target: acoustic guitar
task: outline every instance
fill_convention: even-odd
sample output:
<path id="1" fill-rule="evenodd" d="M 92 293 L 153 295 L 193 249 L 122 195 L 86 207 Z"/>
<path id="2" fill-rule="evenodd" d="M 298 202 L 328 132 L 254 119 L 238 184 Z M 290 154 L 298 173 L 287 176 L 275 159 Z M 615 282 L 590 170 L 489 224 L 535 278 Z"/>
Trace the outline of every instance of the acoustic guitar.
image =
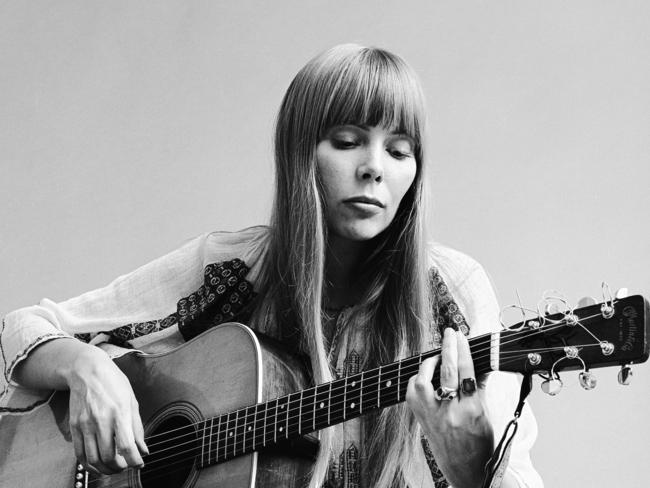
<path id="1" fill-rule="evenodd" d="M 0 419 L 0 487 L 107 488 L 128 487 L 215 488 L 282 487 L 300 486 L 309 472 L 317 444 L 311 434 L 330 426 L 404 401 L 408 381 L 423 360 L 439 353 L 437 349 L 330 382 L 309 387 L 302 363 L 288 356 L 278 344 L 258 337 L 243 324 L 229 323 L 213 328 L 172 351 L 160 354 L 129 353 L 115 361 L 130 380 L 139 403 L 150 455 L 144 457 L 145 467 L 109 476 L 89 473 L 76 463 L 68 423 L 68 392 L 57 392 L 48 404 L 24 416 L 5 416 Z M 560 370 L 581 370 L 580 382 L 586 389 L 595 386 L 589 368 L 623 365 L 620 381 L 627 382 L 628 365 L 648 360 L 648 302 L 639 295 L 549 315 L 541 314 L 507 329 L 469 340 L 477 374 L 498 371 L 543 374 L 549 394 L 557 390 Z"/>

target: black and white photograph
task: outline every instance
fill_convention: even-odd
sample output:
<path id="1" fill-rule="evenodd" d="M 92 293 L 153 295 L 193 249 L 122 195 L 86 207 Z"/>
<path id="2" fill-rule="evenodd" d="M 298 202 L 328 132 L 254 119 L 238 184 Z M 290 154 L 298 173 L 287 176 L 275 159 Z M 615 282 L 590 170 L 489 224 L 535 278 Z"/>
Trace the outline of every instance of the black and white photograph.
<path id="1" fill-rule="evenodd" d="M 409 0 L 400 3 L 300 1 L 7 1 L 0 2 L 0 487 L 51 488 L 647 488 L 650 393 L 650 4 L 641 1 Z"/>

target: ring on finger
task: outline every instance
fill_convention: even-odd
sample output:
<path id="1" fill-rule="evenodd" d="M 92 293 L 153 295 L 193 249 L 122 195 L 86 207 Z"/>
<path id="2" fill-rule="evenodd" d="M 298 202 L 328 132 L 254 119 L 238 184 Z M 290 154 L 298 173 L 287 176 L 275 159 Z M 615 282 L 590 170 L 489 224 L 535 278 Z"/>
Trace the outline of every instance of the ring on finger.
<path id="1" fill-rule="evenodd" d="M 473 377 L 468 377 L 470 378 L 464 378 L 461 382 L 461 389 L 462 393 L 466 395 L 470 395 L 474 393 L 475 392 L 477 388 L 476 381 Z"/>
<path id="2" fill-rule="evenodd" d="M 435 390 L 435 398 L 440 401 L 450 401 L 454 399 L 458 393 L 456 389 L 450 388 L 443 386 L 441 386 Z"/>

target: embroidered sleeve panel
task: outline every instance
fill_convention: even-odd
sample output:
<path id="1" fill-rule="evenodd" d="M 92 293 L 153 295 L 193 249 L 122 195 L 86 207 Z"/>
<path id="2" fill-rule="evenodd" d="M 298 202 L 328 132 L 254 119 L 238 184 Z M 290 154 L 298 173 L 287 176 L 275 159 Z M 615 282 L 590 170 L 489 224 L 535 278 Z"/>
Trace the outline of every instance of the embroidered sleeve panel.
<path id="1" fill-rule="evenodd" d="M 236 258 L 231 260 L 207 265 L 204 270 L 204 282 L 196 291 L 187 296 L 180 299 L 177 304 L 177 311 L 161 319 L 124 325 L 109 332 L 112 343 L 123 346 L 128 346 L 128 341 L 146 335 L 163 330 L 178 323 L 180 333 L 186 341 L 212 327 L 239 317 L 246 306 L 255 295 L 252 285 L 246 278 L 250 268 L 240 259 Z M 91 339 L 91 334 L 78 334 L 76 337 L 87 342 Z"/>
<path id="2" fill-rule="evenodd" d="M 194 293 L 178 302 L 177 310 L 179 329 L 184 338 L 188 340 L 212 327 L 234 319 L 239 315 L 255 296 L 253 286 L 246 278 L 250 268 L 240 259 L 232 260 L 208 265 L 205 269 L 204 276 L 204 284 Z"/>

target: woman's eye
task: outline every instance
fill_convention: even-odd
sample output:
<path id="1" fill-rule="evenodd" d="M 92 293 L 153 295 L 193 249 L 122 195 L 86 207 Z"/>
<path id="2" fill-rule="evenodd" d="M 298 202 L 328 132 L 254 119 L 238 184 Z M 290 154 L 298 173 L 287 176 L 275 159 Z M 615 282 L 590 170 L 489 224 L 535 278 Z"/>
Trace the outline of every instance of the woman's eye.
<path id="1" fill-rule="evenodd" d="M 391 156 L 396 159 L 405 159 L 412 156 L 411 152 L 399 149 L 397 149 L 393 148 L 388 151 Z"/>
<path id="2" fill-rule="evenodd" d="M 387 145 L 387 152 L 394 158 L 400 160 L 408 158 L 413 157 L 414 153 L 414 147 L 410 140 L 405 138 L 397 138 Z"/>
<path id="3" fill-rule="evenodd" d="M 351 139 L 333 138 L 331 142 L 334 147 L 338 149 L 348 149 L 356 147 L 359 143 L 355 140 Z"/>

